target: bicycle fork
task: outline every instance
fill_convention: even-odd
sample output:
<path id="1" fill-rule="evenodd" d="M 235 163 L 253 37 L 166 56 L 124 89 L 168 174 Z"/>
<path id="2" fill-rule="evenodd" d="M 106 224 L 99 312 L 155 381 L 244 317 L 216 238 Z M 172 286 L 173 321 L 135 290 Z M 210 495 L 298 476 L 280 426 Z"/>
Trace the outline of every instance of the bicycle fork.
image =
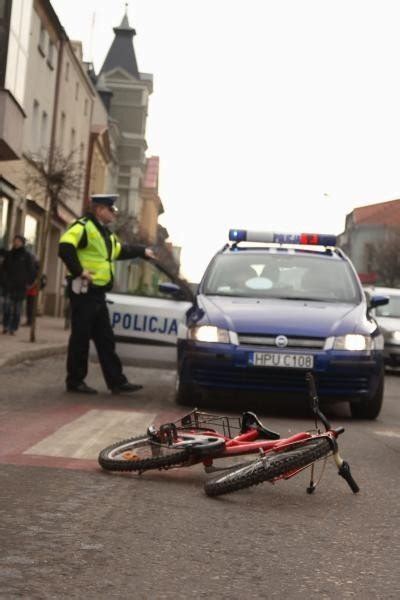
<path id="1" fill-rule="evenodd" d="M 338 468 L 338 474 L 345 479 L 351 489 L 353 493 L 358 493 L 360 489 L 359 487 L 353 478 L 351 474 L 349 463 L 341 458 L 338 451 L 332 454 Z"/>
<path id="2" fill-rule="evenodd" d="M 338 475 L 342 477 L 347 483 L 351 489 L 353 493 L 357 493 L 361 490 L 358 485 L 355 481 L 351 474 L 350 466 L 348 462 L 342 459 L 339 453 L 338 445 L 335 437 L 328 436 L 332 445 L 333 453 L 333 458 L 338 468 Z M 310 484 L 306 491 L 310 494 L 313 493 L 317 486 L 317 483 L 314 482 L 314 467 L 315 463 L 311 464 L 311 469 Z M 337 430 L 334 430 L 336 435 L 343 433 L 344 429 L 339 427 Z"/>

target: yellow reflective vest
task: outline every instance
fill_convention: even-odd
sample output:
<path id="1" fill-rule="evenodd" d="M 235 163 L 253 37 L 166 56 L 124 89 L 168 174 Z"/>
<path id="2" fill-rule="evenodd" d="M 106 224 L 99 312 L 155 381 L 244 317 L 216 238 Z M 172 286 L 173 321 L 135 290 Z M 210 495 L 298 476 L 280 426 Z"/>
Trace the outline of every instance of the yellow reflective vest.
<path id="1" fill-rule="evenodd" d="M 105 286 L 113 280 L 114 274 L 114 262 L 121 253 L 121 245 L 115 234 L 110 233 L 111 253 L 108 249 L 104 237 L 94 223 L 89 219 L 83 218 L 72 224 L 60 238 L 60 243 L 66 243 L 71 244 L 76 248 L 79 261 L 83 269 L 89 271 L 92 275 L 92 281 L 95 286 Z M 80 242 L 85 231 L 87 238 L 87 243 L 84 247 L 80 247 Z"/>

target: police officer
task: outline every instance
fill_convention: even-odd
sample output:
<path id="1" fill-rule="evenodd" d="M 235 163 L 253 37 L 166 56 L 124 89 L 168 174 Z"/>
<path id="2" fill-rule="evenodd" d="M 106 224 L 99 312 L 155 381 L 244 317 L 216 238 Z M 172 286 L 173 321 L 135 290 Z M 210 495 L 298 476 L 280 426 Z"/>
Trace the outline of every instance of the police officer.
<path id="1" fill-rule="evenodd" d="M 90 211 L 82 218 L 73 223 L 60 238 L 59 255 L 70 273 L 68 290 L 71 310 L 71 332 L 68 349 L 66 387 L 68 391 L 95 395 L 96 391 L 84 382 L 88 369 L 89 339 L 94 341 L 102 370 L 107 386 L 113 393 L 130 393 L 139 390 L 143 386 L 130 383 L 123 373 L 121 362 L 115 351 L 115 341 L 104 294 L 112 289 L 114 274 L 114 261 L 138 257 L 155 258 L 153 251 L 142 245 L 122 245 L 115 234 L 111 233 L 107 226 L 114 221 L 117 210 L 114 205 L 118 195 L 92 195 Z"/>

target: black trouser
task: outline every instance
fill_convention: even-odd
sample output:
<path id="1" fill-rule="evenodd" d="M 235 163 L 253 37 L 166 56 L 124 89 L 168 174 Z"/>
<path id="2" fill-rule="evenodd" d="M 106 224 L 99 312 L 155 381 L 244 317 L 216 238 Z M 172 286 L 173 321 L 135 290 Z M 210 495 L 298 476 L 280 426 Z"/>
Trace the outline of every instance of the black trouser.
<path id="1" fill-rule="evenodd" d="M 83 382 L 88 372 L 88 359 L 90 338 L 94 341 L 105 381 L 109 389 L 116 387 L 127 381 L 122 371 L 121 361 L 115 351 L 115 342 L 104 294 L 99 293 L 75 294 L 71 292 L 70 296 L 71 308 L 71 335 L 69 341 L 67 363 L 67 386 L 76 386 Z"/>

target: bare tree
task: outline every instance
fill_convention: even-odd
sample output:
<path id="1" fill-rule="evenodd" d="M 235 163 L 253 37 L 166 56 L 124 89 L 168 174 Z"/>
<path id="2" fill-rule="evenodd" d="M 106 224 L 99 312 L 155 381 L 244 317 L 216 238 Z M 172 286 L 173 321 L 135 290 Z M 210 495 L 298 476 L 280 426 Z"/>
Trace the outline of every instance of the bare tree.
<path id="1" fill-rule="evenodd" d="M 123 242 L 130 244 L 142 244 L 153 247 L 157 257 L 157 261 L 167 272 L 173 276 L 177 283 L 189 293 L 191 289 L 187 280 L 179 276 L 179 264 L 166 241 L 168 237 L 168 233 L 165 227 L 159 224 L 157 227 L 157 238 L 156 242 L 152 244 L 145 234 L 140 231 L 139 222 L 136 216 L 130 215 L 127 211 L 122 211 L 118 213 L 114 229 L 116 234 L 120 237 Z M 145 276 L 144 270 L 146 265 L 143 265 L 139 280 L 143 281 Z"/>
<path id="2" fill-rule="evenodd" d="M 118 211 L 114 227 L 114 231 L 123 242 L 129 244 L 135 244 L 146 243 L 146 241 L 140 236 L 139 231 L 139 226 L 137 217 L 130 214 L 126 211 Z"/>
<path id="3" fill-rule="evenodd" d="M 373 245 L 370 251 L 372 262 L 374 269 L 378 274 L 378 278 L 382 285 L 385 285 L 389 287 L 395 287 L 400 284 L 400 230 L 396 229 L 392 229 L 387 232 L 386 239 L 378 245 Z"/>
<path id="4" fill-rule="evenodd" d="M 57 217 L 60 202 L 66 201 L 69 196 L 81 194 L 83 187 L 84 163 L 80 160 L 76 160 L 76 150 L 65 156 L 59 149 L 55 149 L 43 156 L 31 155 L 26 156 L 28 163 L 25 178 L 26 186 L 32 196 L 42 196 L 45 200 L 45 216 L 39 250 L 39 264 L 35 284 L 39 288 L 44 269 L 47 245 L 49 240 L 52 218 Z M 38 293 L 35 297 L 30 335 L 30 342 L 36 342 L 36 320 L 38 301 Z"/>

